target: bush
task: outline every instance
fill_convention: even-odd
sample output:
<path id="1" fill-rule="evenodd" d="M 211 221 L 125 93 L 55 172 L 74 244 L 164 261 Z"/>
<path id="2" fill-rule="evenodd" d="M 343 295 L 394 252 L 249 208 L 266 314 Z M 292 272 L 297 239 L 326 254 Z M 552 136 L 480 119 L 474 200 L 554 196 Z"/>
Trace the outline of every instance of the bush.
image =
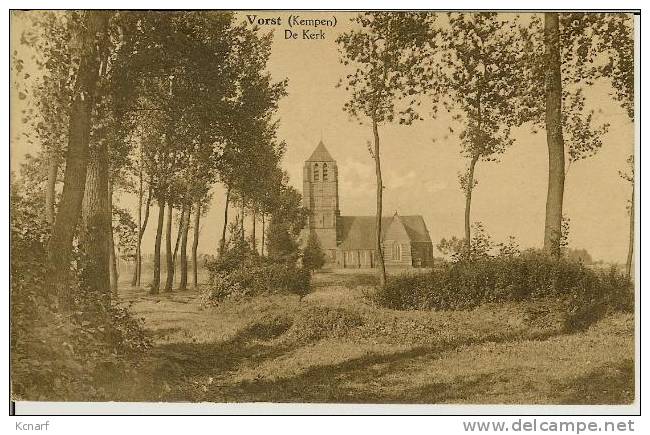
<path id="1" fill-rule="evenodd" d="M 311 271 L 319 269 L 323 267 L 326 261 L 326 256 L 322 249 L 319 241 L 315 233 L 311 233 L 308 238 L 307 243 L 305 247 L 302 252 L 302 263 L 305 268 Z"/>
<path id="2" fill-rule="evenodd" d="M 204 303 L 220 302 L 228 298 L 236 299 L 261 295 L 280 293 L 292 293 L 303 297 L 311 291 L 309 270 L 296 266 L 294 262 L 275 261 L 259 256 L 254 253 L 243 255 L 229 252 L 217 260 L 205 262 L 209 273 L 208 285 L 203 289 L 202 298 Z"/>
<path id="3" fill-rule="evenodd" d="M 632 310 L 634 305 L 632 289 L 628 280 L 614 269 L 606 271 L 598 271 L 590 269 L 580 262 L 563 259 L 557 260 L 537 251 L 530 251 L 515 255 L 499 255 L 495 257 L 486 257 L 472 261 L 460 261 L 453 263 L 442 263 L 426 274 L 406 274 L 389 279 L 384 289 L 378 289 L 373 298 L 379 305 L 394 309 L 470 309 L 487 302 L 524 301 L 546 301 L 560 306 L 565 315 L 567 328 L 573 330 L 586 326 L 610 310 Z"/>
<path id="4" fill-rule="evenodd" d="M 321 306 L 319 307 L 310 307 L 297 313 L 293 323 L 287 332 L 287 338 L 299 342 L 312 342 L 327 338 L 332 338 L 343 337 L 349 334 L 351 330 L 364 324 L 364 319 L 360 314 L 347 308 L 339 307 L 331 307 Z"/>
<path id="5" fill-rule="evenodd" d="M 474 222 L 472 226 L 471 244 L 469 253 L 467 252 L 466 239 L 460 239 L 454 236 L 449 239 L 444 238 L 438 243 L 437 248 L 444 256 L 454 261 L 467 260 L 468 255 L 471 260 L 481 259 L 490 256 L 490 252 L 496 248 L 500 248 L 503 253 L 505 249 L 507 252 L 514 250 L 518 251 L 518 247 L 514 243 L 514 239 L 510 237 L 510 244 L 506 246 L 502 244 L 494 244 L 491 238 L 481 222 Z"/>
<path id="6" fill-rule="evenodd" d="M 109 374 L 120 376 L 134 368 L 131 362 L 140 358 L 125 358 L 150 347 L 150 342 L 143 329 L 141 323 L 132 317 L 126 309 L 107 305 L 93 292 L 85 291 L 79 284 L 79 280 L 70 279 L 74 297 L 72 309 L 64 312 L 59 309 L 55 299 L 47 295 L 44 289 L 47 284 L 45 248 L 49 232 L 39 215 L 38 210 L 17 192 L 12 192 L 11 205 L 11 354 L 11 389 L 13 398 L 23 400 L 106 400 L 112 397 L 104 388 L 110 386 Z"/>

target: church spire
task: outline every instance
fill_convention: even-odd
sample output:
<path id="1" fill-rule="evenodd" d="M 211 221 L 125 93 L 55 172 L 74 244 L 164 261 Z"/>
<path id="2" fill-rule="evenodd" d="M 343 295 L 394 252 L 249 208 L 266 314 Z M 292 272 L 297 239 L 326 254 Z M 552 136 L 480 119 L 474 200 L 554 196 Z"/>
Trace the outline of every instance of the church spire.
<path id="1" fill-rule="evenodd" d="M 321 140 L 312 154 L 307 160 L 307 162 L 333 162 L 334 160 L 325 146 L 322 140 Z"/>

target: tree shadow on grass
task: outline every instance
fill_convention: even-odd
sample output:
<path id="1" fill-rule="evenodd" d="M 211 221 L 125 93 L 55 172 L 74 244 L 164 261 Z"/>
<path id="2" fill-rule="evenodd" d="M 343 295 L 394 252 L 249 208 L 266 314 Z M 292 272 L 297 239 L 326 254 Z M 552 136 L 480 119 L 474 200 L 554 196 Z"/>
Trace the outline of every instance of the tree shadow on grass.
<path id="1" fill-rule="evenodd" d="M 112 376 L 104 376 L 104 388 L 110 389 L 112 397 L 119 401 L 198 401 L 203 400 L 201 391 L 195 387 L 209 377 L 221 375 L 235 369 L 245 362 L 249 364 L 261 364 L 264 360 L 275 358 L 295 348 L 297 344 L 285 343 L 273 344 L 266 342 L 282 334 L 292 325 L 289 319 L 276 318 L 268 322 L 254 323 L 243 329 L 230 339 L 224 341 L 199 343 L 181 342 L 158 344 L 139 362 L 135 373 L 122 373 Z"/>
<path id="2" fill-rule="evenodd" d="M 630 404 L 634 402 L 635 384 L 635 367 L 633 359 L 626 359 L 617 364 L 602 366 L 588 373 L 569 382 L 556 383 L 554 387 L 560 404 L 581 404 L 586 405 L 609 404 Z"/>
<path id="3" fill-rule="evenodd" d="M 497 380 L 489 380 L 490 374 L 454 380 L 448 383 L 435 383 L 407 390 L 398 378 L 429 364 L 435 364 L 444 352 L 459 351 L 464 347 L 490 342 L 498 344 L 515 340 L 530 339 L 543 340 L 558 333 L 552 332 L 531 336 L 524 334 L 489 334 L 481 336 L 461 337 L 452 340 L 415 347 L 407 350 L 389 353 L 375 353 L 337 363 L 310 367 L 293 376 L 282 378 L 258 378 L 237 382 L 229 381 L 229 375 L 245 366 L 255 367 L 309 345 L 304 342 L 281 337 L 292 325 L 292 318 L 278 316 L 251 324 L 226 341 L 199 343 L 170 343 L 157 345 L 141 365 L 145 368 L 116 400 L 172 401 L 255 402 L 404 403 L 438 403 L 464 400 Z"/>
<path id="4" fill-rule="evenodd" d="M 477 374 L 478 375 L 458 376 L 448 382 L 434 382 L 414 388 L 397 391 L 387 400 L 389 403 L 412 404 L 470 403 L 474 404 L 485 403 L 486 394 L 496 385 L 509 378 L 514 378 L 518 375 L 511 370 L 502 370 L 494 372 Z"/>
<path id="5" fill-rule="evenodd" d="M 347 403 L 380 401 L 381 397 L 372 388 L 377 378 L 383 373 L 393 370 L 398 366 L 416 358 L 430 354 L 430 348 L 418 348 L 404 352 L 385 354 L 373 354 L 335 364 L 312 367 L 301 373 L 292 377 L 275 379 L 258 379 L 248 380 L 235 384 L 213 389 L 208 396 L 208 400 L 219 402 L 316 402 Z"/>
<path id="6" fill-rule="evenodd" d="M 319 403 L 438 403 L 463 399 L 477 392 L 482 386 L 489 385 L 491 376 L 503 376 L 499 374 L 489 373 L 447 383 L 434 383 L 418 388 L 405 390 L 399 382 L 399 376 L 408 376 L 415 368 L 433 364 L 446 352 L 458 350 L 465 346 L 470 346 L 488 342 L 500 343 L 519 338 L 510 336 L 488 337 L 460 340 L 434 345 L 420 346 L 404 351 L 391 353 L 371 354 L 334 364 L 312 367 L 292 377 L 272 379 L 255 379 L 213 389 L 206 396 L 206 400 L 218 402 L 280 402 Z"/>

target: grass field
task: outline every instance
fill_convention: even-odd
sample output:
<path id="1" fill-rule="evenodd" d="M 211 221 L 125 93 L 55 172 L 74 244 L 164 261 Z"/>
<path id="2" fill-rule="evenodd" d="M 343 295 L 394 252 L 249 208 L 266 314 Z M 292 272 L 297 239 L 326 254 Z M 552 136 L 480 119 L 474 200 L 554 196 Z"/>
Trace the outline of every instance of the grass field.
<path id="1" fill-rule="evenodd" d="M 137 379 L 123 379 L 122 374 L 106 372 L 105 387 L 113 389 L 116 400 L 244 402 L 418 403 L 515 404 L 630 404 L 634 398 L 634 320 L 631 314 L 614 314 L 581 332 L 566 335 L 551 315 L 541 320 L 531 320 L 531 306 L 526 304 L 486 305 L 470 311 L 424 312 L 389 310 L 372 306 L 362 295 L 367 289 L 368 275 L 324 273 L 315 275 L 315 291 L 300 302 L 296 296 L 275 295 L 242 301 L 228 301 L 216 307 L 202 307 L 196 291 L 177 292 L 155 296 L 126 287 L 121 290 L 122 301 L 139 317 L 143 318 L 154 339 L 154 348 L 141 362 Z"/>

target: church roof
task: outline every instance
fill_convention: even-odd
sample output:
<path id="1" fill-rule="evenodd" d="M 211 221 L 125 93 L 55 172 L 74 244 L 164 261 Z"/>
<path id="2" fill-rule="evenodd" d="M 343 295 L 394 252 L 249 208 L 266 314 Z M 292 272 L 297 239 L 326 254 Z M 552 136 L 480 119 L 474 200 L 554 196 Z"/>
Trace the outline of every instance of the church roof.
<path id="1" fill-rule="evenodd" d="M 319 162 L 325 162 L 334 161 L 324 144 L 321 140 L 312 154 L 306 161 Z"/>
<path id="2" fill-rule="evenodd" d="M 406 230 L 409 235 L 410 240 L 414 242 L 431 242 L 431 239 L 423 217 L 420 215 L 414 215 L 410 216 L 400 216 Z"/>
<path id="3" fill-rule="evenodd" d="M 341 240 L 339 247 L 345 250 L 368 249 L 375 249 L 376 216 L 341 216 L 339 221 L 340 235 Z M 398 218 L 404 226 L 410 242 L 425 242 L 432 243 L 422 215 L 417 215 L 405 216 L 399 215 Z M 396 216 L 386 217 L 382 217 L 382 239 L 383 239 L 393 220 L 397 218 Z"/>

